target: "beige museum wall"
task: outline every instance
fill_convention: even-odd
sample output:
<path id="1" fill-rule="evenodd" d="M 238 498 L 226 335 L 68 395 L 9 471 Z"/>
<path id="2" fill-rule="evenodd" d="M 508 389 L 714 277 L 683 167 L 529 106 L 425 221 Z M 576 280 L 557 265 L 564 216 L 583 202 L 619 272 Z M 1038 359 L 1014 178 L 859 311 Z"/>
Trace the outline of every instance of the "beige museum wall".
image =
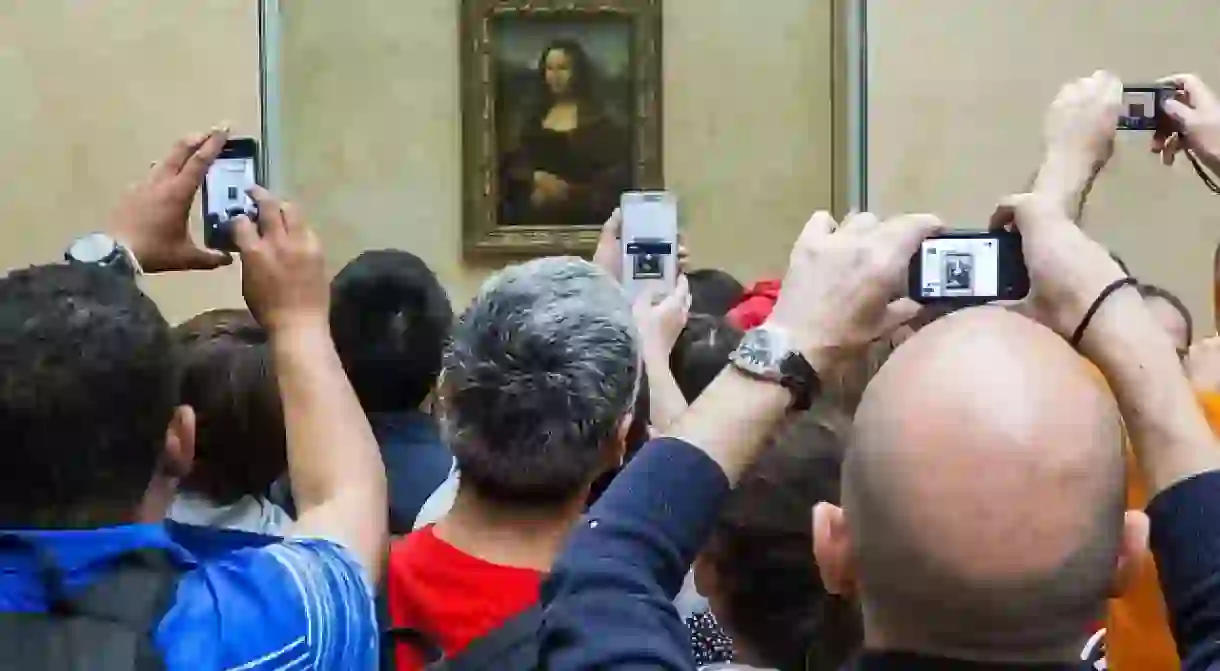
<path id="1" fill-rule="evenodd" d="M 1195 71 L 1220 86 L 1220 48 L 1217 41 L 1220 7 L 1214 0 L 1178 0 L 1151 5 L 1141 0 L 937 0 L 933 3 L 904 0 L 868 0 L 869 78 L 868 153 L 870 206 L 886 211 L 936 211 L 959 227 L 983 226 L 999 195 L 1023 188 L 1039 157 L 1041 114 L 1063 81 L 1103 67 L 1114 70 L 1127 81 L 1138 82 L 1181 71 Z M 1211 256 L 1220 232 L 1220 204 L 1197 179 L 1186 161 L 1167 171 L 1147 153 L 1147 134 L 1132 133 L 1121 136 L 1117 157 L 1092 193 L 1085 225 L 1122 256 L 1141 279 L 1163 285 L 1181 296 L 1195 314 L 1197 333 L 1211 332 Z"/>
<path id="2" fill-rule="evenodd" d="M 458 301 L 470 297 L 493 264 L 470 264 L 461 259 L 461 123 L 458 81 L 457 0 L 349 0 L 348 2 L 282 2 L 284 171 L 289 189 L 326 229 L 332 264 L 340 264 L 362 249 L 393 246 L 415 251 L 433 266 Z M 745 278 L 781 272 L 792 240 L 812 209 L 832 206 L 831 3 L 805 0 L 769 0 L 744 6 L 739 0 L 664 0 L 664 159 L 668 185 L 682 196 L 684 224 L 698 265 L 725 267 Z"/>
<path id="3" fill-rule="evenodd" d="M 258 113 L 256 4 L 249 0 L 212 0 L 205 2 L 150 0 L 107 0 L 101 3 L 72 0 L 0 0 L 0 211 L 0 267 L 6 268 L 57 259 L 73 235 L 102 228 L 104 215 L 123 186 L 141 175 L 179 135 L 227 120 L 242 134 L 258 132 Z M 205 308 L 240 301 L 239 276 L 235 269 L 202 275 L 153 278 L 145 286 L 162 304 L 171 319 L 179 319 Z"/>
<path id="4" fill-rule="evenodd" d="M 5 102 L 0 108 L 0 262 L 5 268 L 56 258 L 72 235 L 95 229 L 122 186 L 139 176 L 176 136 L 229 119 L 240 133 L 258 133 L 257 4 L 254 0 L 176 1 L 0 0 L 0 83 Z M 394 246 L 416 251 L 434 266 L 459 302 L 468 298 L 492 266 L 467 264 L 460 256 L 460 116 L 458 86 L 458 0 L 296 0 L 282 3 L 283 163 L 288 195 L 303 202 L 327 242 L 332 271 L 361 249 Z M 832 206 L 831 3 L 772 0 L 745 9 L 739 0 L 665 0 L 665 153 L 668 182 L 683 197 L 684 217 L 698 265 L 727 267 L 745 278 L 782 271 L 788 246 L 811 209 Z M 173 321 L 210 307 L 240 304 L 239 274 L 232 269 L 211 274 L 149 278 L 144 283 Z"/>

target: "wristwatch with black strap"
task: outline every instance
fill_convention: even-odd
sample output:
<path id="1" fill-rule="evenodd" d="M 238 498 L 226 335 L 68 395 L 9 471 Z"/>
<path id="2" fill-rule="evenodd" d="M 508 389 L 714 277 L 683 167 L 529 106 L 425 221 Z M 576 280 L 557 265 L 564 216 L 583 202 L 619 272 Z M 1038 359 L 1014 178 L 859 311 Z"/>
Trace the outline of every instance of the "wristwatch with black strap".
<path id="1" fill-rule="evenodd" d="M 71 263 L 89 264 L 112 270 L 134 279 L 143 272 L 137 259 L 132 251 L 114 238 L 104 233 L 91 233 L 76 239 L 64 253 L 65 260 Z"/>
<path id="2" fill-rule="evenodd" d="M 822 384 L 818 374 L 803 354 L 792 348 L 788 333 L 777 327 L 764 324 L 747 332 L 736 351 L 730 356 L 730 363 L 738 370 L 750 377 L 779 384 L 792 394 L 792 402 L 788 409 L 795 411 L 808 410 L 821 392 Z"/>

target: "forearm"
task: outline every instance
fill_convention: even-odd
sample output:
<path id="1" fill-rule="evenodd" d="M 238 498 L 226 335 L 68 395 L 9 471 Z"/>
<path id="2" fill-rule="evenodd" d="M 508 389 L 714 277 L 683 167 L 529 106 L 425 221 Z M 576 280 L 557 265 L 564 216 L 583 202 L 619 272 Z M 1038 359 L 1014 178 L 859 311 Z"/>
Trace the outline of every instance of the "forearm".
<path id="1" fill-rule="evenodd" d="M 1087 161 L 1066 154 L 1048 153 L 1033 180 L 1029 191 L 1046 195 L 1052 199 L 1072 221 L 1080 223 L 1088 196 L 1099 173 L 1100 166 L 1090 166 Z"/>
<path id="2" fill-rule="evenodd" d="M 758 453 L 784 418 L 792 398 L 790 392 L 777 384 L 748 377 L 732 366 L 728 366 L 699 397 L 668 433 L 702 450 L 720 466 L 731 485 L 735 484 L 742 474 L 754 461 Z M 818 371 L 826 368 L 811 361 Z"/>
<path id="3" fill-rule="evenodd" d="M 296 531 L 303 535 L 315 535 L 338 541 L 348 546 L 371 569 L 368 560 L 379 552 L 384 539 L 387 512 L 385 471 L 376 439 L 343 369 L 325 324 L 272 336 L 271 343 L 284 411 L 288 464 L 293 496 L 299 513 Z"/>
<path id="4" fill-rule="evenodd" d="M 648 385 L 649 423 L 662 433 L 674 427 L 676 422 L 688 409 L 688 404 L 672 373 L 667 356 L 645 355 L 645 369 Z"/>
<path id="5" fill-rule="evenodd" d="M 1101 369 L 1115 395 L 1136 456 L 1148 478 L 1154 495 L 1189 477 L 1220 468 L 1220 455 L 1211 431 L 1188 382 L 1172 344 L 1163 330 L 1154 323 L 1137 292 L 1127 287 L 1112 294 L 1097 312 L 1081 343 L 1083 352 Z"/>

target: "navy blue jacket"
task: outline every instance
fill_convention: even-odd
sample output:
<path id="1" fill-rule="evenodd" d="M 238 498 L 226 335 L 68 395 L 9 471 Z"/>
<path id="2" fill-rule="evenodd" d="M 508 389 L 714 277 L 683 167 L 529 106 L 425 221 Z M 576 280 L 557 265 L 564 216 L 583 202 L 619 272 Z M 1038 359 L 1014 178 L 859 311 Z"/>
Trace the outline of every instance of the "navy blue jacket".
<path id="1" fill-rule="evenodd" d="M 671 605 L 693 560 L 709 536 L 730 489 L 719 466 L 697 448 L 676 439 L 658 439 L 646 445 L 601 498 L 570 539 L 542 592 L 545 612 L 540 644 L 544 668 L 550 671 L 689 670 L 694 668 L 688 633 Z M 1147 507 L 1152 526 L 1151 542 L 1185 671 L 1220 668 L 1220 474 L 1218 470 L 1183 481 L 1157 496 Z M 858 663 L 859 669 L 939 669 L 966 668 L 961 663 L 898 653 L 866 653 Z M 1073 668 L 1036 665 L 1030 669 Z"/>
<path id="2" fill-rule="evenodd" d="M 435 419 L 419 410 L 401 413 L 374 413 L 369 415 L 369 420 L 379 444 L 383 462 L 386 468 L 389 512 L 389 532 L 395 536 L 412 532 L 416 519 L 427 500 L 448 477 L 455 461 L 452 454 L 441 438 Z M 288 479 L 285 475 L 275 486 L 271 498 L 295 519 L 296 512 Z"/>

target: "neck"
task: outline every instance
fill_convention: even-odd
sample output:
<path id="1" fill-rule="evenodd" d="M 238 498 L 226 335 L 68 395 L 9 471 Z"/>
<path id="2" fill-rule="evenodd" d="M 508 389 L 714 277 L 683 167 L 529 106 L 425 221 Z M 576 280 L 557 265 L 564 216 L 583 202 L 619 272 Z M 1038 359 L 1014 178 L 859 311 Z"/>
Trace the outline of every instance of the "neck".
<path id="1" fill-rule="evenodd" d="M 976 645 L 963 646 L 958 645 L 931 644 L 918 638 L 885 636 L 869 630 L 866 625 L 864 648 L 869 656 L 883 658 L 908 656 L 941 660 L 953 660 L 959 664 L 942 668 L 993 668 L 997 666 L 1005 668 L 1057 668 L 1063 665 L 1073 667 L 1079 664 L 1079 653 L 1084 647 L 1083 637 L 1079 645 L 1056 647 L 1052 649 L 1039 649 L 1023 646 L 1016 646 L 991 649 Z M 913 669 L 922 667 L 908 667 Z"/>
<path id="2" fill-rule="evenodd" d="M 434 532 L 440 539 L 469 554 L 495 564 L 549 572 L 572 529 L 583 513 L 584 497 L 578 497 L 568 504 L 544 508 L 506 508 L 501 504 L 483 499 L 463 482 L 451 510 L 434 528 Z"/>
<path id="3" fill-rule="evenodd" d="M 135 511 L 134 522 L 139 523 L 156 523 L 164 521 L 176 496 L 178 488 L 178 479 L 165 476 L 158 472 L 153 478 L 143 498 Z"/>
<path id="4" fill-rule="evenodd" d="M 964 660 L 946 656 L 913 652 L 879 651 L 869 649 L 863 653 L 858 664 L 852 667 L 858 671 L 887 671 L 900 669 L 904 671 L 987 671 L 996 670 L 1029 671 L 1060 671 L 1079 668 L 1081 662 L 1077 660 L 1070 662 L 985 662 Z"/>

